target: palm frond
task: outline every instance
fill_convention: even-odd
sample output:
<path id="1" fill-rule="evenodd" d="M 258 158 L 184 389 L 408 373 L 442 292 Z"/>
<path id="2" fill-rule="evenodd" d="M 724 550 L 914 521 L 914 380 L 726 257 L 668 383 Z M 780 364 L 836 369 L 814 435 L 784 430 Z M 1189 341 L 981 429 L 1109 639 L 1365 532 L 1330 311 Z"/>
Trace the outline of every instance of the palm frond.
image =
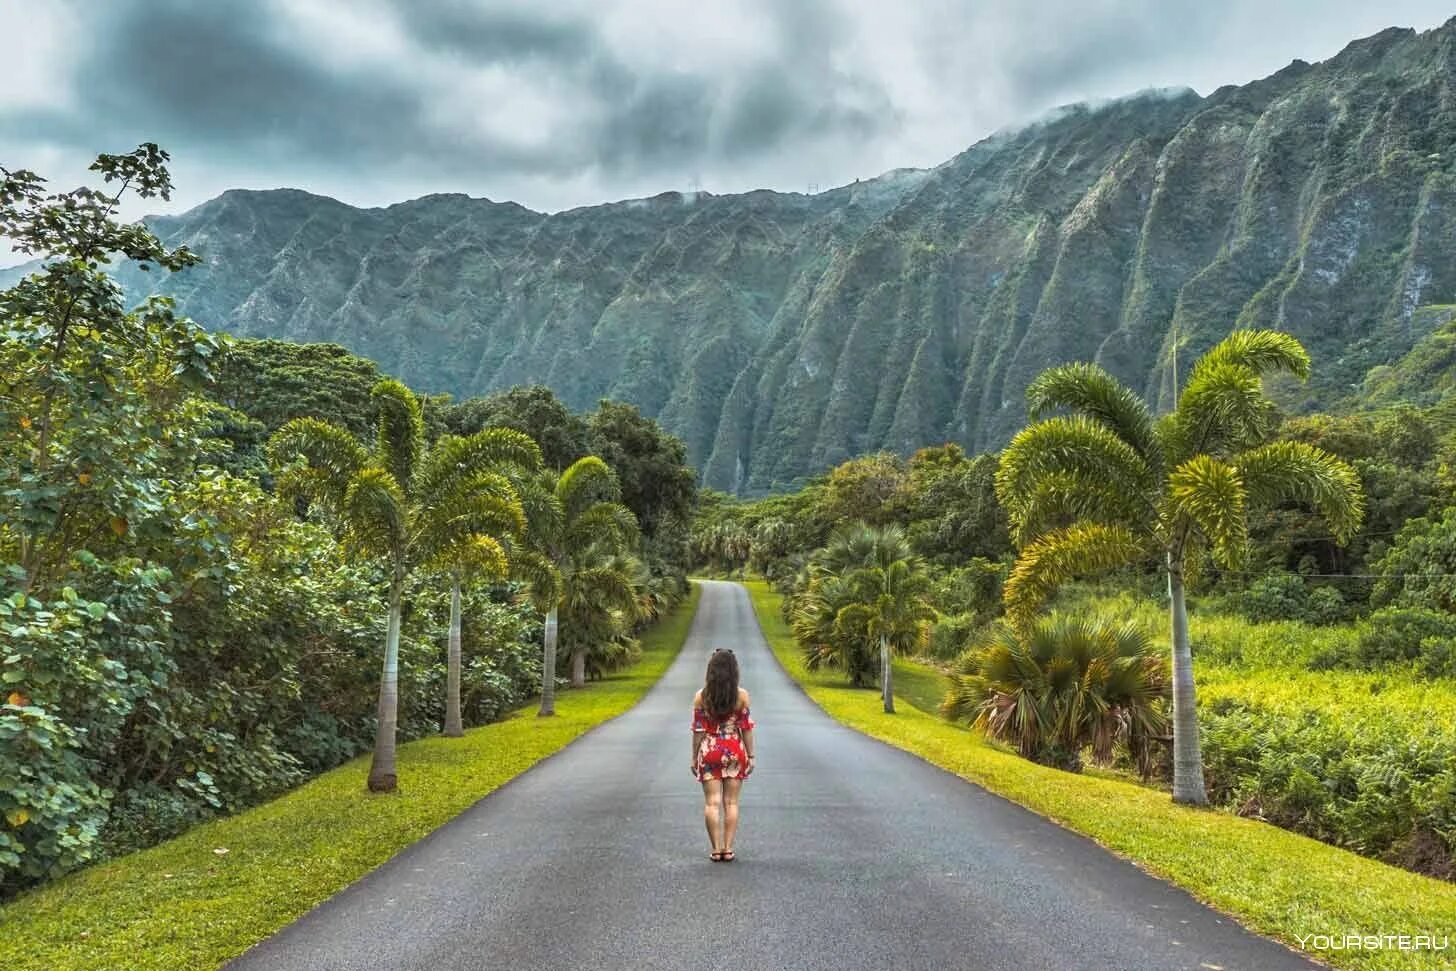
<path id="1" fill-rule="evenodd" d="M 522 546 L 513 546 L 508 553 L 512 577 L 528 584 L 531 601 L 537 609 L 544 613 L 561 600 L 563 580 L 560 572 L 550 560 L 536 551 Z"/>
<path id="2" fill-rule="evenodd" d="M 479 473 L 456 481 L 448 491 L 435 497 L 430 505 L 416 508 L 415 556 L 420 560 L 433 562 L 475 535 L 489 535 L 500 541 L 509 541 L 525 532 L 527 525 L 526 517 L 512 485 L 504 476 L 492 473 Z"/>
<path id="3" fill-rule="evenodd" d="M 607 463 L 597 456 L 585 456 L 575 462 L 562 473 L 554 489 L 558 500 L 566 511 L 568 518 L 574 518 L 583 509 L 595 502 L 604 501 L 615 502 L 620 500 L 620 486 L 617 476 Z"/>
<path id="4" fill-rule="evenodd" d="M 424 429 L 420 406 L 417 398 L 405 385 L 395 379 L 385 379 L 375 384 L 371 391 L 371 397 L 379 413 L 376 449 L 376 462 L 388 471 L 402 490 L 412 490 L 415 470 L 423 448 Z"/>
<path id="5" fill-rule="evenodd" d="M 394 477 L 385 469 L 370 465 L 357 473 L 346 491 L 341 508 L 345 540 L 354 547 L 368 553 L 388 556 L 397 564 L 402 562 L 407 547 L 405 497 Z"/>
<path id="6" fill-rule="evenodd" d="M 1116 483 L 1095 475 L 1081 472 L 1058 472 L 1042 476 L 1035 484 L 1034 490 L 1026 500 L 1012 529 L 1012 537 L 1017 546 L 1023 546 L 1042 533 L 1077 520 L 1136 524 L 1151 511 L 1144 497 L 1121 490 Z"/>
<path id="7" fill-rule="evenodd" d="M 1311 358 L 1296 338 L 1286 333 L 1268 330 L 1236 330 L 1202 355 L 1193 370 L 1190 381 L 1198 377 L 1200 370 L 1231 365 L 1249 370 L 1260 376 L 1282 371 L 1304 380 L 1309 374 Z"/>
<path id="8" fill-rule="evenodd" d="M 1043 534 L 1022 550 L 1014 565 L 1003 590 L 1003 597 L 1008 616 L 1018 627 L 1027 624 L 1038 609 L 1060 585 L 1077 576 L 1101 573 L 1142 559 L 1149 553 L 1145 542 L 1127 526 L 1083 522 Z"/>
<path id="9" fill-rule="evenodd" d="M 1259 374 L 1250 368 L 1229 362 L 1206 365 L 1201 360 L 1179 398 L 1172 427 L 1175 439 L 1167 443 L 1171 461 L 1180 461 L 1201 453 L 1244 448 L 1268 438 L 1277 416 L 1277 408 L 1265 393 Z"/>
<path id="10" fill-rule="evenodd" d="M 368 462 L 368 451 L 350 432 L 334 424 L 310 416 L 290 420 L 274 433 L 267 446 L 270 464 L 279 474 L 279 492 L 287 497 L 296 496 L 308 501 L 325 503 L 336 509 L 342 504 L 344 496 L 353 478 Z"/>
<path id="11" fill-rule="evenodd" d="M 454 570 L 467 577 L 497 580 L 503 580 L 510 575 L 510 563 L 507 552 L 502 543 L 493 536 L 482 534 L 464 536 L 453 545 L 439 550 L 435 558 L 425 565 L 438 569 Z"/>
<path id="12" fill-rule="evenodd" d="M 588 546 L 593 543 L 605 543 L 618 548 L 627 548 L 635 545 L 638 538 L 638 526 L 635 516 L 624 506 L 615 502 L 597 502 L 583 509 L 568 523 L 565 535 L 565 543 L 568 548 Z"/>
<path id="13" fill-rule="evenodd" d="M 1044 370 L 1027 388 L 1028 414 L 1033 421 L 1042 419 L 1057 408 L 1087 416 L 1103 424 L 1129 444 L 1153 467 L 1159 465 L 1159 444 L 1154 433 L 1152 417 L 1143 399 L 1098 365 L 1087 362 L 1076 362 Z"/>
<path id="14" fill-rule="evenodd" d="M 1320 513 L 1340 542 L 1348 542 L 1359 529 L 1364 519 L 1365 502 L 1360 480 L 1354 469 L 1341 459 L 1313 445 L 1294 441 L 1279 441 L 1245 451 L 1234 460 L 1251 500 L 1269 504 L 1287 501 L 1307 502 Z"/>
<path id="15" fill-rule="evenodd" d="M 1130 498 L 1145 498 L 1152 492 L 1154 475 L 1146 460 L 1130 445 L 1102 423 L 1081 414 L 1046 419 L 1021 430 L 1003 452 L 996 474 L 996 492 L 1014 526 L 1019 528 L 1025 520 L 1032 500 L 1047 476 L 1065 475 L 1105 481 Z M 1039 515 L 1047 513 L 1045 495 L 1039 505 Z"/>
<path id="16" fill-rule="evenodd" d="M 492 427 L 465 437 L 451 435 L 441 436 L 420 462 L 413 493 L 422 502 L 429 502 L 433 496 L 445 489 L 452 478 L 482 470 L 495 471 L 508 476 L 515 482 L 523 481 L 541 469 L 541 452 L 535 441 L 529 436 L 513 429 Z"/>
<path id="17" fill-rule="evenodd" d="M 1172 514 L 1184 516 L 1194 524 L 1211 545 L 1215 561 L 1228 568 L 1237 566 L 1246 550 L 1248 539 L 1246 516 L 1247 494 L 1239 469 L 1206 454 L 1193 457 L 1174 470 L 1169 479 L 1169 500 Z"/>

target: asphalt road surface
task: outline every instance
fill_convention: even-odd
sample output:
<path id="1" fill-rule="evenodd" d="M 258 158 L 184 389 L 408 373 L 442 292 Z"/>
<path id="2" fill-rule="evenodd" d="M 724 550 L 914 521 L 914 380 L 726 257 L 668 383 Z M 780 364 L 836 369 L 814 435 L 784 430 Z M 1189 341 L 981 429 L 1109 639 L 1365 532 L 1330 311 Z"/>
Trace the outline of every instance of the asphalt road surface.
<path id="1" fill-rule="evenodd" d="M 1313 966 L 1283 946 L 1259 937 L 1086 840 L 911 756 L 840 726 L 816 708 L 780 668 L 766 646 L 743 587 L 709 581 L 682 655 L 637 707 L 546 760 L 234 962 L 235 971 L 465 971 L 469 969 L 858 969 L 1281 969 Z M 753 699 L 759 769 L 744 787 L 742 821 L 734 863 L 709 863 L 698 788 L 690 774 L 690 707 L 709 652 L 719 646 L 734 648 Z"/>

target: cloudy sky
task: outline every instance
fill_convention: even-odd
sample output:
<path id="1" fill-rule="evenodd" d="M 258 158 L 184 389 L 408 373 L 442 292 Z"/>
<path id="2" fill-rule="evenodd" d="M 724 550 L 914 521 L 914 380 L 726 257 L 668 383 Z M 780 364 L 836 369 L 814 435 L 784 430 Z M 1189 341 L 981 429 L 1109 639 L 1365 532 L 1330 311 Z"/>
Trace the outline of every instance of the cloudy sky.
<path id="1" fill-rule="evenodd" d="M 159 142 L 174 155 L 175 209 L 189 207 L 229 187 L 297 186 L 362 205 L 381 205 L 435 191 L 460 191 L 549 210 L 697 186 L 710 191 L 824 188 L 899 166 L 934 166 L 998 127 L 1017 124 L 1060 104 L 1182 84 L 1202 92 L 1269 74 L 1296 58 L 1323 60 L 1352 39 L 1392 25 L 1429 29 L 1451 15 L 1450 0 L 1039 0 L 317 0 L 0 0 L 0 21 L 11 35 L 0 68 L 0 166 L 34 168 L 69 188 L 97 151 L 122 151 L 145 139 Z"/>

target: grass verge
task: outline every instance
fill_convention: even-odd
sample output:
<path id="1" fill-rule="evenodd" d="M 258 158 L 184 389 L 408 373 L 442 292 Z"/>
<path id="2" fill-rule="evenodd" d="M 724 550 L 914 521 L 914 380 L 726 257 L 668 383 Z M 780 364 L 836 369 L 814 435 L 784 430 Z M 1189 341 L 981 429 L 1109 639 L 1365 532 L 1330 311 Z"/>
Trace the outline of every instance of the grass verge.
<path id="1" fill-rule="evenodd" d="M 935 670 L 909 662 L 897 662 L 897 684 L 905 684 L 907 704 L 895 716 L 882 713 L 877 692 L 848 688 L 831 673 L 808 672 L 779 610 L 780 598 L 764 581 L 746 583 L 765 638 L 787 671 L 831 717 L 866 734 L 907 751 L 1089 837 L 1254 929 L 1296 947 L 1336 968 L 1395 969 L 1449 967 L 1456 948 L 1456 885 L 1414 874 L 1270 825 L 1220 811 L 1198 810 L 1175 806 L 1166 793 L 1119 780 L 1062 772 L 1027 762 L 920 708 L 931 696 L 926 687 Z M 1402 935 L 1450 936 L 1451 950 L 1399 950 L 1397 942 L 1374 949 L 1317 949 L 1314 935 Z"/>
<path id="2" fill-rule="evenodd" d="M 173 971 L 217 968 L 460 813 L 482 797 L 599 724 L 631 708 L 666 669 L 686 639 L 701 589 L 694 583 L 689 598 L 642 637 L 642 659 L 627 670 L 582 689 L 558 693 L 556 718 L 537 719 L 534 704 L 456 740 L 436 737 L 405 744 L 399 750 L 400 792 L 386 797 L 366 794 L 367 755 L 326 773 L 271 802 L 235 816 L 205 823 L 166 843 L 61 878 L 0 907 L 0 966 L 10 971 Z"/>

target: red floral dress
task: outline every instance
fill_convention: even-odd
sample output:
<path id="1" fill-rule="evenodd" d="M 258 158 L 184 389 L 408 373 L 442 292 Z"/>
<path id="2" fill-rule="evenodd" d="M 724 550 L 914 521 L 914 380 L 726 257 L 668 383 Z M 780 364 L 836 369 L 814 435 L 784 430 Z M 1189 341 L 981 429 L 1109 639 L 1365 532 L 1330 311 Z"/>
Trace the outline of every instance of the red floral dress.
<path id="1" fill-rule="evenodd" d="M 699 769 L 696 777 L 700 782 L 709 779 L 745 779 L 749 773 L 748 759 L 740 735 L 755 728 L 748 707 L 744 705 L 722 719 L 718 719 L 701 707 L 694 707 L 692 728 L 694 732 L 706 733 L 698 748 Z"/>

